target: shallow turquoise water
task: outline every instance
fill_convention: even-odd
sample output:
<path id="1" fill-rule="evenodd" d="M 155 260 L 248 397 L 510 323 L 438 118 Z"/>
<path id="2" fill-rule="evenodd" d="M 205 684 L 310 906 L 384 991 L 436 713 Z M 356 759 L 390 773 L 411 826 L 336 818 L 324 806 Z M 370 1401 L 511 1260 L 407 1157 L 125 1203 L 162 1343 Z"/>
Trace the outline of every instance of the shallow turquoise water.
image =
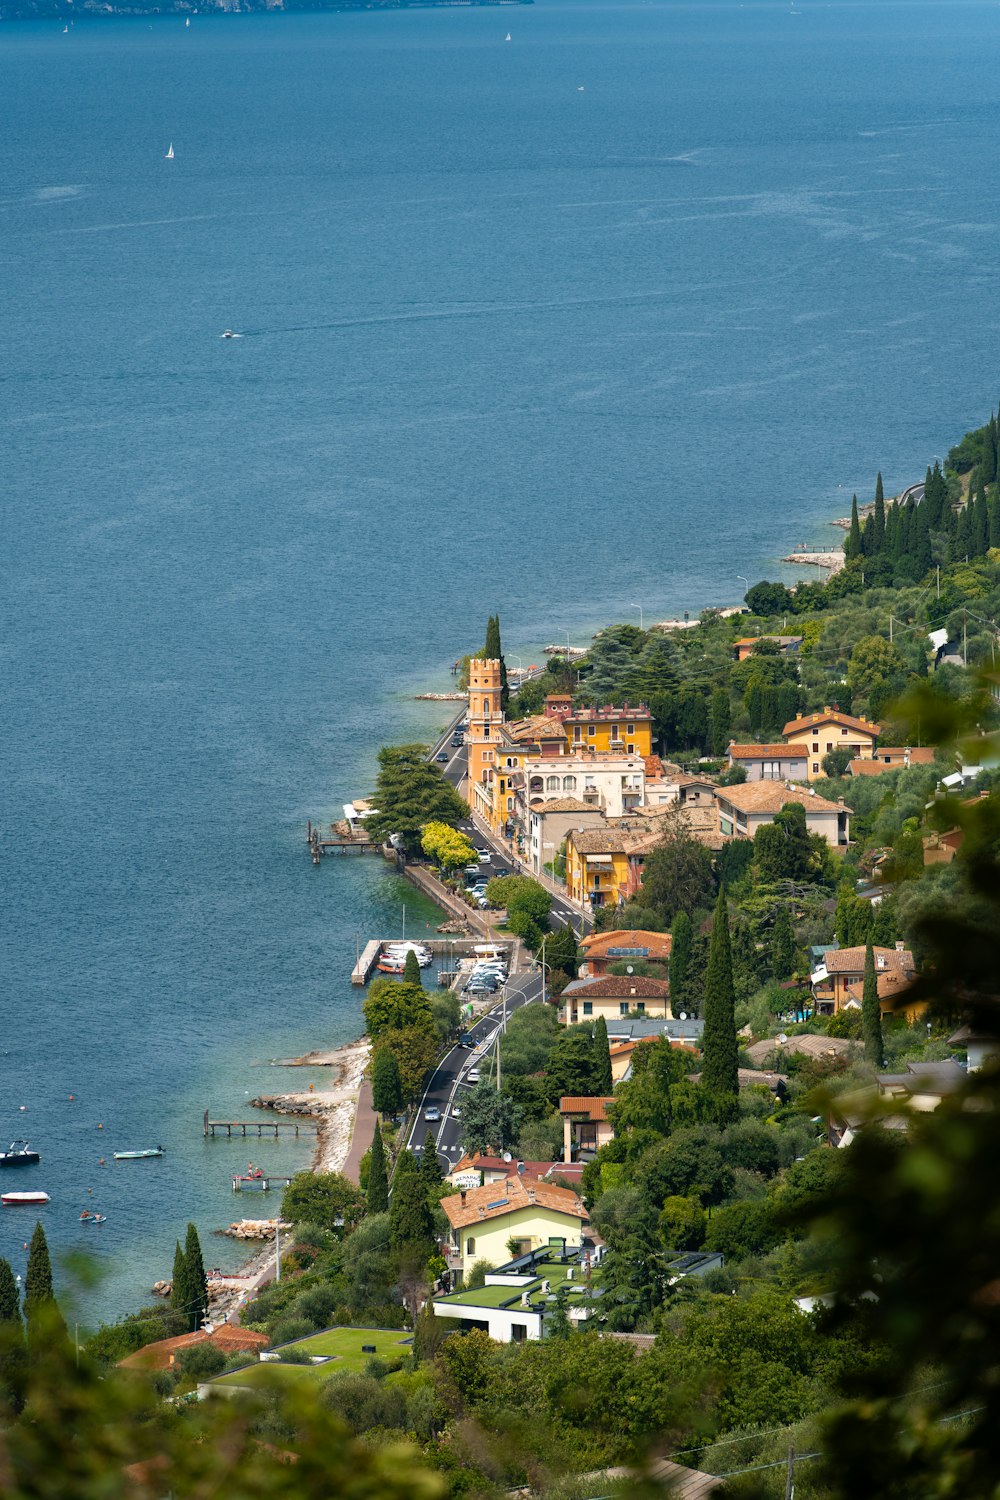
<path id="1" fill-rule="evenodd" d="M 87 1186 L 109 1216 L 98 1244 L 110 1274 L 84 1314 L 119 1313 L 168 1268 L 174 1239 L 192 1215 L 206 1232 L 232 1216 L 229 1174 L 245 1152 L 200 1139 L 201 1109 L 229 1112 L 276 1078 L 257 1064 L 357 1034 L 359 998 L 347 985 L 356 936 L 395 925 L 401 890 L 372 863 L 308 864 L 303 824 L 369 787 L 377 743 L 431 732 L 445 712 L 411 702 L 501 609 L 508 648 L 532 659 L 540 644 L 601 623 L 731 601 L 790 544 L 809 539 L 883 468 L 888 490 L 912 479 L 993 402 L 1000 9 L 984 4 L 617 5 L 603 2 L 522 8 L 177 21 L 5 26 L 0 37 L 0 292 L 3 566 L 1 791 L 6 1029 L 0 1065 L 0 1131 L 28 1130 L 46 1157 L 36 1179 L 54 1195 L 44 1220 L 57 1246 L 76 1244 Z M 157 1140 L 169 1149 L 163 1161 L 99 1171 L 101 1151 Z M 26 1221 L 3 1212 L 0 1251 L 21 1260 Z"/>

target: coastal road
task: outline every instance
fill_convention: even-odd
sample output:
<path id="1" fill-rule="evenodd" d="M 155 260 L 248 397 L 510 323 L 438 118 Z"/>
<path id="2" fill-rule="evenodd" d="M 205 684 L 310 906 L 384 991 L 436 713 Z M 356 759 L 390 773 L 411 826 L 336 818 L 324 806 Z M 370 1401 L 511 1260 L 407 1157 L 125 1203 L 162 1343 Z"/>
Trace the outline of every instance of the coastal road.
<path id="1" fill-rule="evenodd" d="M 422 1148 L 428 1129 L 433 1130 L 439 1156 L 446 1170 L 450 1170 L 462 1153 L 462 1123 L 451 1114 L 455 1107 L 461 1108 L 463 1096 L 473 1085 L 467 1077 L 471 1070 L 478 1069 L 481 1078 L 487 1077 L 505 1012 L 508 1017 L 524 1005 L 540 999 L 542 987 L 542 973 L 527 969 L 511 977 L 505 986 L 506 1000 L 501 996 L 487 1013 L 463 1033 L 475 1046 L 456 1045 L 446 1054 L 433 1073 L 425 1091 L 408 1143 L 410 1149 Z M 425 1118 L 425 1111 L 433 1107 L 441 1112 L 441 1121 L 430 1123 Z"/>

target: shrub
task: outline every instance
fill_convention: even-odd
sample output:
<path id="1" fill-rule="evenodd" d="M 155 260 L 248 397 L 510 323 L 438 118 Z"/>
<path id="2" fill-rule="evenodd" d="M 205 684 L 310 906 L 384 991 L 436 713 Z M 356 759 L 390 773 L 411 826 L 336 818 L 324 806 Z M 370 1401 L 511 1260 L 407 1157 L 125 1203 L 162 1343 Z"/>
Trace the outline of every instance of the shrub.
<path id="1" fill-rule="evenodd" d="M 186 1377 L 195 1380 L 208 1379 L 221 1373 L 226 1365 L 226 1357 L 219 1348 L 207 1341 L 192 1346 L 181 1352 L 177 1362 Z"/>
<path id="2" fill-rule="evenodd" d="M 271 1331 L 272 1345 L 277 1346 L 296 1341 L 306 1337 L 316 1331 L 314 1325 L 307 1319 L 290 1315 L 286 1315 L 277 1321 Z"/>

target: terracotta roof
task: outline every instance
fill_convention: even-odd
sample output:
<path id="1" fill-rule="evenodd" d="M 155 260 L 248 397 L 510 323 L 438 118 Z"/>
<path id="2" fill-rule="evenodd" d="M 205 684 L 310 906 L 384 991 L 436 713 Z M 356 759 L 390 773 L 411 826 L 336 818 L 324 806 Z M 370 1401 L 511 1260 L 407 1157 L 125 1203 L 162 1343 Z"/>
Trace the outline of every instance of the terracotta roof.
<path id="1" fill-rule="evenodd" d="M 847 770 L 852 775 L 872 776 L 904 768 L 906 752 L 902 748 L 890 747 L 881 747 L 875 753 L 875 758 L 854 758 L 848 764 Z M 933 763 L 936 753 L 933 747 L 920 747 L 908 750 L 908 765 L 920 765 Z M 882 757 L 890 754 L 893 758 L 892 763 L 886 763 Z"/>
<path id="2" fill-rule="evenodd" d="M 596 829 L 570 830 L 567 836 L 571 841 L 579 854 L 615 853 L 625 853 L 629 846 L 629 835 L 621 828 L 609 829 L 594 828 Z"/>
<path id="3" fill-rule="evenodd" d="M 543 714 L 510 723 L 504 726 L 506 735 L 513 741 L 518 742 L 540 739 L 565 739 L 565 733 L 562 723 L 559 719 Z"/>
<path id="4" fill-rule="evenodd" d="M 837 1056 L 847 1052 L 852 1044 L 850 1040 L 822 1035 L 803 1034 L 788 1037 L 784 1043 L 780 1042 L 777 1037 L 757 1042 L 746 1049 L 747 1056 L 755 1064 L 760 1062 L 772 1052 L 789 1052 L 811 1057 Z"/>
<path id="5" fill-rule="evenodd" d="M 614 1096 L 565 1096 L 560 1099 L 560 1113 L 564 1115 L 568 1114 L 583 1115 L 590 1121 L 608 1121 L 607 1106 L 614 1103 Z"/>
<path id="6" fill-rule="evenodd" d="M 607 975 L 595 979 L 575 980 L 565 987 L 561 994 L 571 994 L 575 998 L 609 998 L 628 999 L 634 997 L 640 999 L 665 999 L 669 993 L 669 984 L 664 980 L 626 974 L 622 975 Z"/>
<path id="7" fill-rule="evenodd" d="M 866 949 L 862 946 L 850 948 L 831 949 L 824 954 L 822 962 L 828 973 L 864 973 Z M 896 971 L 908 973 L 913 972 L 915 968 L 912 952 L 904 949 L 902 952 L 895 948 L 875 947 L 873 951 L 875 959 L 877 973 Z"/>
<path id="8" fill-rule="evenodd" d="M 647 956 L 665 958 L 669 956 L 672 945 L 671 934 L 642 930 L 614 930 L 590 934 L 581 940 L 579 946 L 588 958 L 605 957 L 607 948 L 643 948 L 647 950 Z"/>
<path id="9" fill-rule="evenodd" d="M 148 1344 L 119 1362 L 120 1367 L 146 1369 L 166 1369 L 172 1365 L 177 1355 L 198 1344 L 210 1343 L 225 1354 L 244 1351 L 258 1351 L 268 1346 L 270 1340 L 267 1335 L 240 1327 L 224 1324 L 209 1334 L 201 1330 Z"/>
<path id="10" fill-rule="evenodd" d="M 782 733 L 786 736 L 826 724 L 832 723 L 877 737 L 880 731 L 879 724 L 845 714 L 838 710 L 826 707 L 821 711 L 792 720 L 785 724 Z"/>
<path id="11" fill-rule="evenodd" d="M 651 753 L 651 755 L 643 757 L 646 777 L 650 778 L 654 778 L 658 779 L 664 777 L 664 765 L 660 756 Z"/>
<path id="12" fill-rule="evenodd" d="M 539 809 L 542 813 L 547 814 L 553 812 L 595 812 L 600 810 L 571 796 L 566 797 L 554 798 L 541 802 Z"/>
<path id="13" fill-rule="evenodd" d="M 757 781 L 717 789 L 718 802 L 726 801 L 741 812 L 778 812 L 789 803 L 798 802 L 805 807 L 807 814 L 818 812 L 839 812 L 852 813 L 852 809 L 838 802 L 831 801 L 813 793 L 807 787 L 794 787 L 790 789 L 779 781 Z"/>
<path id="14" fill-rule="evenodd" d="M 801 643 L 804 638 L 800 635 L 789 636 L 775 635 L 762 635 L 758 636 L 740 638 L 733 642 L 734 646 L 754 645 L 761 641 L 769 641 L 781 644 L 790 644 Z"/>
<path id="15" fill-rule="evenodd" d="M 732 741 L 727 749 L 731 759 L 744 760 L 764 759 L 807 760 L 807 752 L 803 746 L 788 746 L 785 742 L 761 744 L 737 744 Z"/>
<path id="16" fill-rule="evenodd" d="M 619 707 L 609 705 L 598 708 L 579 708 L 567 715 L 565 720 L 566 724 L 600 722 L 613 722 L 623 719 L 630 719 L 634 721 L 649 720 L 653 716 L 645 705 L 631 706 L 626 703 Z"/>
<path id="17" fill-rule="evenodd" d="M 477 1152 L 471 1155 L 464 1154 L 451 1169 L 449 1175 L 463 1171 L 479 1170 L 496 1172 L 501 1170 L 506 1176 L 537 1178 L 545 1176 L 552 1163 L 546 1162 L 507 1160 L 497 1156 L 487 1156 Z"/>
<path id="18" fill-rule="evenodd" d="M 584 1221 L 590 1218 L 576 1192 L 547 1183 L 534 1181 L 526 1183 L 517 1177 L 445 1197 L 440 1205 L 453 1228 L 463 1228 L 482 1221 L 495 1219 L 531 1207 L 540 1208 Z"/>

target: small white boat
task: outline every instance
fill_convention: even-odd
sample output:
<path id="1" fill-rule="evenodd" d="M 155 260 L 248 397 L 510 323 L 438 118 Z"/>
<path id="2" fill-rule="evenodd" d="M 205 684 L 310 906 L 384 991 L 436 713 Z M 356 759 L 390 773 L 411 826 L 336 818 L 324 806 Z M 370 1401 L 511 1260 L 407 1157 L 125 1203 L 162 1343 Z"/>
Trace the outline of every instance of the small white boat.
<path id="1" fill-rule="evenodd" d="M 583 85 L 579 85 L 577 89 L 578 92 L 582 92 L 585 91 Z"/>
<path id="2" fill-rule="evenodd" d="M 221 335 L 222 339 L 237 339 L 242 337 L 242 335 L 230 329 L 225 329 Z"/>
<path id="3" fill-rule="evenodd" d="M 20 1192 L 10 1192 L 0 1195 L 0 1199 L 4 1206 L 37 1205 L 48 1203 L 51 1199 L 45 1191 L 22 1191 Z"/>
<path id="4" fill-rule="evenodd" d="M 508 32 L 505 37 L 505 41 L 509 43 L 512 39 L 510 33 Z"/>
<path id="5" fill-rule="evenodd" d="M 185 23 L 185 27 L 186 29 L 190 27 L 190 18 L 186 18 Z"/>
<path id="6" fill-rule="evenodd" d="M 174 150 L 172 143 L 170 143 L 169 147 L 164 159 L 171 160 L 175 159 L 175 155 Z"/>
<path id="7" fill-rule="evenodd" d="M 164 1153 L 162 1146 L 133 1151 L 117 1151 L 112 1154 L 116 1161 L 143 1159 L 161 1157 Z"/>

